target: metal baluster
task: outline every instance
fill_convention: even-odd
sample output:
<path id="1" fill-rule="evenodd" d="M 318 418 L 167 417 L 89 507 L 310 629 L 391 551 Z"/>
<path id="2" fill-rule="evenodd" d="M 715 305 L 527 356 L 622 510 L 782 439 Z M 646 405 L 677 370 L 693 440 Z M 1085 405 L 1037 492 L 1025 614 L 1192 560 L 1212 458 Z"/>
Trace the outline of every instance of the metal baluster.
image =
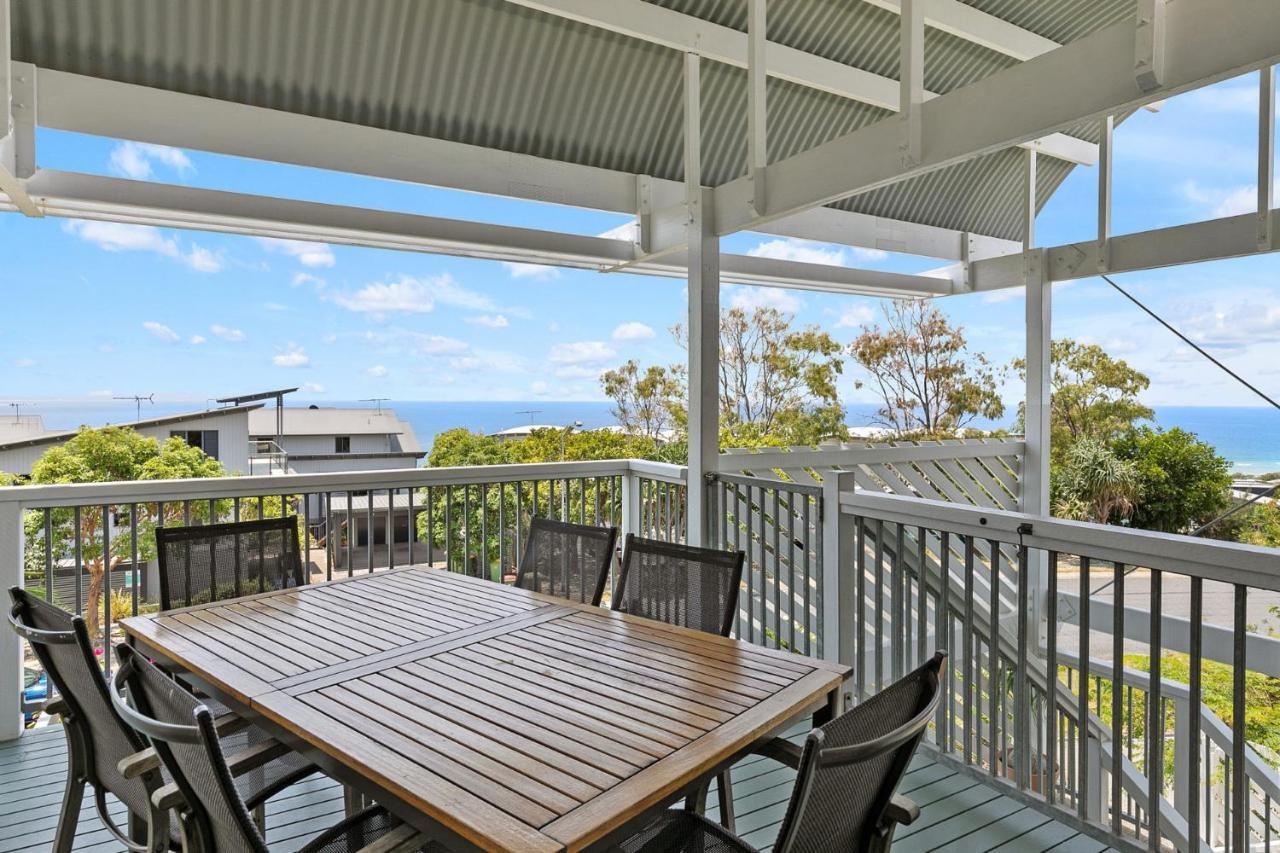
<path id="1" fill-rule="evenodd" d="M 74 556 L 75 578 L 75 613 L 83 615 L 84 609 L 82 582 L 83 566 L 81 536 L 81 508 L 78 504 L 74 509 L 73 515 L 74 531 Z"/>
<path id="2" fill-rule="evenodd" d="M 757 502 L 756 497 L 757 487 L 748 485 L 747 490 L 747 535 L 746 558 L 746 572 L 748 576 L 748 611 L 750 629 L 748 639 L 751 643 L 757 642 L 756 615 L 756 577 L 754 552 L 756 537 Z"/>
<path id="3" fill-rule="evenodd" d="M 1241 584 L 1234 584 L 1232 744 L 1231 769 L 1231 846 L 1234 853 L 1245 853 L 1248 848 L 1248 825 L 1249 821 L 1245 758 L 1246 742 L 1246 698 L 1245 694 L 1247 667 L 1246 647 L 1247 631 L 1246 619 L 1247 611 L 1247 587 Z"/>
<path id="4" fill-rule="evenodd" d="M 1089 779 L 1089 719 L 1088 692 L 1090 657 L 1089 647 L 1091 598 L 1090 577 L 1091 570 L 1090 557 L 1080 557 L 1079 598 L 1081 603 L 1079 618 L 1079 691 L 1077 699 L 1077 714 L 1079 730 L 1078 752 L 1077 805 L 1078 818 L 1088 821 Z"/>
<path id="5" fill-rule="evenodd" d="M 46 507 L 43 511 L 43 519 L 45 554 L 45 572 L 44 595 L 46 602 L 56 605 L 54 591 L 54 578 L 52 548 L 52 510 Z"/>
<path id="6" fill-rule="evenodd" d="M 876 572 L 874 605 L 872 615 L 875 621 L 874 629 L 874 668 L 876 693 L 885 688 L 883 665 L 884 633 L 884 594 L 884 522 L 876 518 L 875 527 L 875 566 Z"/>
<path id="7" fill-rule="evenodd" d="M 798 591 L 798 574 L 807 589 L 807 571 L 802 571 L 797 556 L 795 529 L 796 499 L 804 499 L 807 503 L 807 496 L 796 492 L 790 492 L 787 502 L 787 529 L 786 540 L 788 544 L 787 552 L 790 568 L 788 586 L 788 616 L 790 623 L 790 646 L 793 651 L 800 651 L 801 647 L 797 640 L 796 603 Z M 804 560 L 804 569 L 807 569 L 807 550 L 801 550 L 799 557 Z M 803 653 L 808 654 L 807 641 Z M 805 619 L 805 629 L 807 632 L 807 618 Z"/>
<path id="8" fill-rule="evenodd" d="M 1159 853 L 1161 845 L 1160 836 L 1160 803 L 1163 793 L 1164 738 L 1164 715 L 1161 695 L 1162 609 L 1162 571 L 1152 570 L 1150 576 L 1151 591 L 1150 632 L 1149 652 L 1150 656 L 1150 676 L 1147 703 L 1148 718 L 1146 738 L 1147 749 L 1148 801 L 1148 849 L 1153 853 Z"/>
<path id="9" fill-rule="evenodd" d="M 417 535 L 417 530 L 415 506 L 414 502 L 415 488 L 411 487 L 406 489 L 407 495 L 407 534 L 408 538 L 407 547 L 407 558 L 409 565 L 414 565 L 414 546 Z"/>
<path id="10" fill-rule="evenodd" d="M 1111 817 L 1112 832 L 1117 835 L 1121 835 L 1122 793 L 1122 767 L 1123 751 L 1120 746 L 1123 742 L 1123 707 L 1122 702 L 1124 634 L 1123 618 L 1125 574 L 1123 564 L 1113 563 L 1113 596 L 1112 653 L 1113 657 L 1112 692 L 1112 710 Z"/>
<path id="11" fill-rule="evenodd" d="M 1200 743 L 1201 739 L 1202 661 L 1203 578 L 1193 576 L 1190 581 L 1189 658 L 1189 698 L 1187 704 L 1187 743 L 1177 753 L 1179 762 L 1185 758 L 1187 766 L 1174 768 L 1186 778 L 1187 792 L 1187 810 L 1188 838 L 1193 850 L 1198 849 L 1201 837 L 1200 792 L 1199 766 L 1201 762 Z"/>
<path id="12" fill-rule="evenodd" d="M 820 530 L 815 538 L 812 525 L 810 497 L 802 495 L 803 565 L 803 599 L 805 654 L 813 654 L 812 646 L 812 637 L 822 637 L 825 626 L 822 601 L 818 602 L 814 619 L 816 630 L 810 630 L 811 598 L 811 590 L 816 576 L 820 577 L 821 568 L 823 564 L 825 543 Z M 818 526 L 822 525 L 822 518 L 825 511 L 838 511 L 838 507 L 826 510 L 820 502 L 822 497 L 816 497 L 814 504 L 818 509 Z M 827 592 L 823 590 L 819 593 L 824 596 Z"/>
<path id="13" fill-rule="evenodd" d="M 100 508 L 102 523 L 102 565 L 104 582 L 101 593 L 102 619 L 102 654 L 106 677 L 111 678 L 111 604 L 112 592 L 110 535 L 111 517 L 110 507 L 105 505 Z"/>
<path id="14" fill-rule="evenodd" d="M 395 565 L 394 551 L 395 541 L 395 526 L 396 504 L 397 489 L 388 489 L 388 500 L 389 504 L 385 530 L 388 561 L 388 569 L 394 569 Z"/>
<path id="15" fill-rule="evenodd" d="M 446 485 L 445 508 L 445 540 L 446 562 L 446 570 L 455 572 L 453 560 L 453 528 L 452 521 L 453 485 Z"/>
<path id="16" fill-rule="evenodd" d="M 141 573 L 139 569 L 140 556 L 139 552 L 137 503 L 130 503 L 131 552 L 132 570 L 132 603 L 131 610 L 133 617 L 139 614 L 139 590 Z"/>
<path id="17" fill-rule="evenodd" d="M 917 568 L 916 575 L 917 609 L 916 616 L 917 632 L 916 655 L 912 666 L 923 665 L 926 655 L 928 621 L 927 617 L 928 605 L 928 590 L 926 581 L 927 573 L 926 530 L 922 527 L 917 527 Z M 940 649 L 941 637 L 936 636 L 936 644 Z"/>
<path id="18" fill-rule="evenodd" d="M 949 582 L 950 534 L 946 531 L 939 531 L 939 583 L 935 601 L 935 648 L 950 650 L 951 644 L 949 617 Z M 952 667 L 944 667 L 942 673 L 943 702 L 939 705 L 939 714 L 935 725 L 937 745 L 949 754 L 953 748 L 953 731 L 954 697 L 951 673 Z"/>
<path id="19" fill-rule="evenodd" d="M 522 505 L 523 501 L 523 482 L 517 481 L 515 484 L 515 500 L 516 498 L 515 511 L 516 515 L 514 525 L 515 541 L 515 545 L 517 560 L 522 553 L 522 529 L 523 509 Z"/>
<path id="20" fill-rule="evenodd" d="M 1016 761 L 1015 775 L 1018 787 L 1024 789 L 1030 786 L 1030 763 L 1031 743 L 1029 695 L 1030 677 L 1028 666 L 1029 623 L 1028 616 L 1029 604 L 1029 551 L 1026 545 L 1020 543 L 1017 552 L 1017 612 L 1016 617 L 1017 647 L 1017 670 L 1014 683 L 1015 693 L 1015 727 L 1014 746 Z"/>
<path id="21" fill-rule="evenodd" d="M 1000 723 L 1001 703 L 997 694 L 1005 691 L 996 684 L 999 671 L 999 650 L 998 639 L 1000 612 L 999 605 L 1000 581 L 1000 561 L 1001 553 L 999 543 L 993 540 L 988 540 L 990 558 L 989 617 L 989 635 L 986 639 L 988 650 L 989 736 L 989 773 L 995 777 L 999 772 L 997 750 L 1001 742 L 1000 731 Z"/>
<path id="22" fill-rule="evenodd" d="M 861 701 L 866 695 L 867 676 L 866 657 L 866 612 L 867 608 L 866 595 L 866 519 L 861 516 L 855 516 L 853 521 L 855 526 L 855 565 L 856 569 L 855 588 L 856 602 L 855 615 L 855 677 L 857 689 L 856 700 Z"/>
<path id="23" fill-rule="evenodd" d="M 463 538 L 463 556 L 461 570 L 463 574 L 471 575 L 471 532 L 472 524 L 471 495 L 471 484 L 463 484 L 463 526 L 462 530 Z"/>
<path id="24" fill-rule="evenodd" d="M 977 694 L 975 690 L 974 679 L 976 670 L 974 658 L 974 616 L 975 544 L 972 535 L 964 536 L 965 545 L 964 560 L 964 596 L 965 618 L 962 627 L 963 634 L 964 678 L 964 699 L 963 703 L 964 721 L 964 759 L 966 764 L 973 764 L 976 744 Z"/>
<path id="25" fill-rule="evenodd" d="M 374 572 L 374 541 L 375 537 L 373 505 L 376 497 L 376 490 L 368 489 L 366 493 L 366 568 L 369 573 Z"/>
<path id="26" fill-rule="evenodd" d="M 498 529 L 497 533 L 498 555 L 498 581 L 503 581 L 506 575 L 507 564 L 506 555 L 507 532 L 505 506 L 506 482 L 497 483 L 499 492 L 498 501 Z"/>
<path id="27" fill-rule="evenodd" d="M 894 549 L 891 567 L 891 592 L 890 603 L 892 623 L 890 627 L 891 677 L 896 681 L 904 676 L 903 663 L 903 648 L 906 630 L 904 615 L 903 588 L 905 577 L 905 525 L 898 523 L 895 527 Z"/>
<path id="28" fill-rule="evenodd" d="M 773 507 L 773 541 L 774 561 L 773 586 L 775 637 L 774 647 L 783 647 L 781 592 L 783 584 L 783 560 L 780 546 L 781 540 L 781 525 L 779 513 L 779 488 L 775 487 L 771 490 Z M 762 555 L 764 550 L 762 542 Z"/>
<path id="29" fill-rule="evenodd" d="M 1057 628 L 1058 565 L 1059 555 L 1055 550 L 1047 554 L 1048 570 L 1046 601 L 1046 666 L 1045 685 L 1048 716 L 1046 735 L 1048 742 L 1045 754 L 1048 762 L 1044 774 L 1044 790 L 1048 804 L 1054 805 L 1057 792 L 1055 788 L 1062 757 L 1061 750 L 1061 726 L 1057 706 L 1058 692 Z"/>

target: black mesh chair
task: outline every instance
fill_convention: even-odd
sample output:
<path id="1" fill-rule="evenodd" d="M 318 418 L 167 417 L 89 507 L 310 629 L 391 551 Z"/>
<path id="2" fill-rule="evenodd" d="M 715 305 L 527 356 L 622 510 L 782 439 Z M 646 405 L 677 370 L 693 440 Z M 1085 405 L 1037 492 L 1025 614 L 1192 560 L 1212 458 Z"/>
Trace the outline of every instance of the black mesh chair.
<path id="1" fill-rule="evenodd" d="M 798 770 L 795 787 L 773 849 L 779 853 L 805 853 L 834 850 L 883 853 L 889 849 L 896 825 L 913 823 L 920 811 L 910 800 L 894 794 L 939 703 L 941 668 L 945 661 L 945 652 L 938 652 L 931 660 L 874 697 L 809 733 L 802 748 L 781 740 L 768 752 Z M 619 847 L 627 853 L 749 853 L 756 849 L 728 830 L 689 810 L 668 810 Z"/>
<path id="2" fill-rule="evenodd" d="M 186 849 L 207 853 L 269 853 L 263 835 L 252 818 L 239 780 L 243 772 L 258 762 L 288 751 L 282 743 L 265 744 L 251 757 L 226 756 L 214 729 L 213 718 L 205 704 L 131 647 L 119 646 L 120 667 L 111 683 L 110 696 L 113 707 L 129 726 L 150 739 L 173 781 L 171 785 L 183 803 Z M 397 820 L 379 806 L 371 806 L 337 824 L 304 846 L 302 853 L 354 853 L 377 841 L 380 853 L 426 849 L 417 831 Z M 122 693 L 127 685 L 128 699 Z"/>
<path id="3" fill-rule="evenodd" d="M 617 528 L 582 525 L 534 516 L 514 584 L 524 589 L 598 606 L 601 601 L 613 557 L 617 533 Z"/>
<path id="4" fill-rule="evenodd" d="M 156 530 L 160 587 L 161 609 L 168 610 L 302 585 L 305 580 L 298 544 L 297 516 L 204 525 L 160 528 Z"/>
<path id="5" fill-rule="evenodd" d="M 745 553 L 695 547 L 627 535 L 618 584 L 611 605 L 612 609 L 727 637 L 731 632 L 738 600 L 745 557 Z M 733 805 L 729 771 L 725 769 L 717 778 L 718 803 L 725 826 L 733 827 Z M 694 795 L 699 804 L 704 800 L 705 789 Z"/>
<path id="6" fill-rule="evenodd" d="M 68 742 L 67 782 L 53 849 L 58 853 L 72 850 L 86 785 L 92 786 L 97 813 L 106 830 L 121 844 L 134 851 L 157 851 L 180 845 L 168 819 L 168 809 L 157 804 L 152 796 L 168 782 L 156 755 L 146 742 L 118 716 L 109 700 L 107 682 L 98 663 L 84 621 L 14 586 L 9 592 L 13 603 L 8 617 L 15 631 L 28 641 L 59 696 L 44 709 L 61 717 Z M 255 808 L 278 791 L 314 772 L 315 768 L 297 755 L 286 755 L 273 760 L 242 780 L 247 801 Z M 265 733 L 237 719 L 223 718 L 217 727 L 227 750 L 243 751 L 268 738 Z M 126 806 L 129 814 L 127 832 L 122 832 L 108 816 L 105 796 L 110 793 Z"/>
<path id="7" fill-rule="evenodd" d="M 628 533 L 617 589 L 611 605 L 614 610 L 725 636 L 731 631 L 738 598 L 745 556 L 742 551 L 734 552 L 688 546 L 638 537 Z"/>

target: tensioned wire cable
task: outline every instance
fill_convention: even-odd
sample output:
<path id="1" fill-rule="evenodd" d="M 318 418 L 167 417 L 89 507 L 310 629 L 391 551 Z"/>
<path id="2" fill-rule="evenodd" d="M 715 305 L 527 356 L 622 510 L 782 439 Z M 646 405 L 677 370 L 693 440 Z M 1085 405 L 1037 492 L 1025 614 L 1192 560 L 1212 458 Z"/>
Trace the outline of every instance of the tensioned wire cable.
<path id="1" fill-rule="evenodd" d="M 1118 284 L 1108 275 L 1100 273 L 1099 277 L 1133 304 L 1202 356 L 1273 407 L 1280 410 L 1280 403 L 1259 389 L 1211 354 L 1203 347 L 1195 342 Z M 1197 536 L 1215 526 L 1225 519 L 1265 498 L 1280 489 L 1279 482 L 1266 490 L 1235 506 L 1192 531 L 1189 535 Z M 1107 589 L 1114 582 L 1111 579 L 1090 594 L 1095 595 Z M 1135 571 L 1137 567 L 1131 567 L 1124 573 L 1127 575 Z"/>

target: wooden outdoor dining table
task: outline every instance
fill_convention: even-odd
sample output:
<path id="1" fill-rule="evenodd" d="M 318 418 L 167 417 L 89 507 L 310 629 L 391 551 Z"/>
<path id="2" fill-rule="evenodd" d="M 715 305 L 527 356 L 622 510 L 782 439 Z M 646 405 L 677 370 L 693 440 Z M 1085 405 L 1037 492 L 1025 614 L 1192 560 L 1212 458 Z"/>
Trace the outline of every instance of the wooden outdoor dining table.
<path id="1" fill-rule="evenodd" d="M 755 742 L 802 716 L 836 707 L 846 666 L 755 646 L 432 568 L 408 567 L 129 619 L 122 623 L 132 642 L 186 670 L 216 696 L 315 760 L 323 769 L 427 832 L 483 849 L 530 851 L 579 850 L 619 840 L 651 811 L 680 797 L 693 783 L 741 756 Z"/>

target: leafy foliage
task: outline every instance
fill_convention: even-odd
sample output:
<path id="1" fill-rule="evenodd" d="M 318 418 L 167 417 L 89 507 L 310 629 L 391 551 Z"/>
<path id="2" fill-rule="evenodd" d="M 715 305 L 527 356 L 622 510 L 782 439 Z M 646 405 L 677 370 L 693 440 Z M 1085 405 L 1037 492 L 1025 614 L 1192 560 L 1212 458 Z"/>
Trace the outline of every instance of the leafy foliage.
<path id="1" fill-rule="evenodd" d="M 642 370 L 636 360 L 630 360 L 618 368 L 606 372 L 600 377 L 604 393 L 614 401 L 613 415 L 626 432 L 654 440 L 668 436 L 678 427 L 684 427 L 684 397 L 683 368 L 678 365 L 667 367 L 652 365 Z"/>
<path id="2" fill-rule="evenodd" d="M 1264 503 L 1258 503 L 1249 508 L 1239 511 L 1206 531 L 1206 535 L 1219 539 L 1266 547 L 1280 547 L 1280 505 Z"/>
<path id="3" fill-rule="evenodd" d="M 1054 512 L 1057 516 L 1100 523 L 1111 523 L 1129 519 L 1133 515 L 1140 490 L 1138 467 L 1131 461 L 1119 457 L 1107 445 L 1093 438 L 1084 438 L 1072 444 L 1065 454 L 1057 476 L 1052 479 Z"/>
<path id="4" fill-rule="evenodd" d="M 946 317 L 928 300 L 895 300 L 883 308 L 885 325 L 866 328 L 852 343 L 847 352 L 870 377 L 866 382 L 858 381 L 857 388 L 870 383 L 882 402 L 876 420 L 899 435 L 916 434 L 930 438 L 951 436 L 977 418 L 996 419 L 1003 416 L 1004 406 L 998 392 L 995 373 L 983 354 L 970 351 L 962 329 L 951 326 Z"/>
<path id="5" fill-rule="evenodd" d="M 1113 445 L 1117 457 L 1133 464 L 1137 474 L 1140 499 L 1134 509 L 1131 523 L 1144 529 L 1171 532 L 1186 532 L 1213 518 L 1228 507 L 1230 482 L 1229 465 L 1211 446 L 1198 440 L 1194 434 L 1181 429 L 1160 430 L 1143 427 L 1121 436 Z"/>

